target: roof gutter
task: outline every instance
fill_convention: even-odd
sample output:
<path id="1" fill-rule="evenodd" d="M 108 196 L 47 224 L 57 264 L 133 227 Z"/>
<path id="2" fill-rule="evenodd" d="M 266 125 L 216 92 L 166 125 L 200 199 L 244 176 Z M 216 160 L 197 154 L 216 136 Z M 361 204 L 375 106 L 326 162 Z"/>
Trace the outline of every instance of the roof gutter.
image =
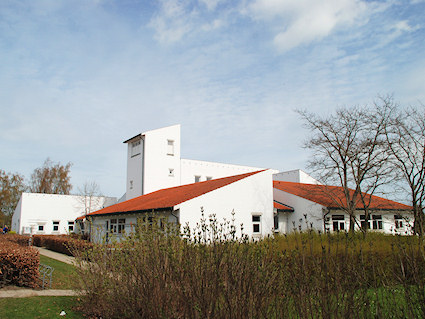
<path id="1" fill-rule="evenodd" d="M 370 211 L 410 211 L 414 209 L 409 209 L 391 208 L 369 208 Z M 332 210 L 345 210 L 341 207 L 326 207 L 329 211 Z M 365 209 L 363 208 L 356 208 L 355 211 L 362 211 Z"/>
<path id="2" fill-rule="evenodd" d="M 153 213 L 158 212 L 171 211 L 171 213 L 173 212 L 174 208 L 175 207 L 165 207 L 161 208 L 158 208 L 141 210 L 131 211 L 114 212 L 88 215 L 85 217 L 93 217 L 102 216 L 102 217 L 110 215 L 127 214 L 132 214 L 147 213 L 151 212 Z"/>

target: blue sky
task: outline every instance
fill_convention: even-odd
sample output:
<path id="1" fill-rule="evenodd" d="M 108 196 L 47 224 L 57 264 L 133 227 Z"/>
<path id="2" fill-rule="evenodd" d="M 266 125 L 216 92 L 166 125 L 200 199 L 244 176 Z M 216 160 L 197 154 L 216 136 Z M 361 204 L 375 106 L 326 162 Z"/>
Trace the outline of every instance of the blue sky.
<path id="1" fill-rule="evenodd" d="M 289 170 L 298 168 L 305 169 L 310 154 L 301 147 L 308 134 L 294 110 L 305 109 L 325 115 L 339 106 L 371 104 L 378 95 L 392 94 L 401 105 L 416 105 L 421 101 L 425 104 L 425 1 L 295 0 L 246 0 L 142 1 L 130 0 L 14 1 L 1 0 L 0 8 L 0 168 L 9 172 L 19 172 L 27 177 L 49 157 L 55 162 L 72 162 L 72 180 L 74 193 L 87 181 L 96 181 L 105 195 L 120 197 L 125 192 L 126 148 L 122 141 L 141 132 L 178 123 L 182 125 L 182 157 L 186 158 Z"/>

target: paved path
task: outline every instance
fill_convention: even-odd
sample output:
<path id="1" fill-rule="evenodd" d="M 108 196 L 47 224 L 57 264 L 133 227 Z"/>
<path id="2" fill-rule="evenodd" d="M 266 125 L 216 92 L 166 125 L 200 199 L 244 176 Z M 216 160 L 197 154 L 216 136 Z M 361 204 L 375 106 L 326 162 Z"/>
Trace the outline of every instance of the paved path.
<path id="1" fill-rule="evenodd" d="M 17 289 L 14 287 L 12 287 L 16 289 L 8 289 L 7 287 L 0 290 L 0 298 L 24 298 L 38 296 L 74 296 L 78 295 L 78 291 L 68 290 L 48 289 L 44 290 L 22 289 Z"/>
<path id="2" fill-rule="evenodd" d="M 0 298 L 23 298 L 37 296 L 74 296 L 78 295 L 78 291 L 68 290 L 49 289 L 41 290 L 37 290 L 12 286 L 0 289 Z M 45 248 L 33 246 L 34 248 L 38 250 L 40 254 L 53 259 L 69 264 L 75 264 L 75 257 L 68 256 L 64 254 L 59 253 L 49 250 Z"/>
<path id="3" fill-rule="evenodd" d="M 34 248 L 38 250 L 40 254 L 50 258 L 55 259 L 62 262 L 69 264 L 75 264 L 75 257 L 73 257 L 63 254 L 49 250 L 45 248 L 33 246 Z"/>

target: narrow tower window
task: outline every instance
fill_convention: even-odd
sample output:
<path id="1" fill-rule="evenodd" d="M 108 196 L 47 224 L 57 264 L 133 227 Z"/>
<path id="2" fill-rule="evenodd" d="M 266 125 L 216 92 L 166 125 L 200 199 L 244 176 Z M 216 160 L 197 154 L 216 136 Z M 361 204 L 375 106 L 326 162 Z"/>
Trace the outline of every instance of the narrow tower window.
<path id="1" fill-rule="evenodd" d="M 132 143 L 131 144 L 131 155 L 132 157 L 140 154 L 141 152 L 140 148 L 141 142 L 139 139 L 138 141 L 136 141 Z"/>
<path id="2" fill-rule="evenodd" d="M 172 140 L 167 140 L 167 155 L 174 156 L 174 141 Z"/>

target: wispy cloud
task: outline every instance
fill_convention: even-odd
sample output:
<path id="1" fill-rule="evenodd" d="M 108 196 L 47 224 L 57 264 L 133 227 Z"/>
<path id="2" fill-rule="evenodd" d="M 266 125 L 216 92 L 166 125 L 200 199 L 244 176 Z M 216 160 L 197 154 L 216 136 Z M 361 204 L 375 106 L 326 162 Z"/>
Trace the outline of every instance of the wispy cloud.
<path id="1" fill-rule="evenodd" d="M 424 96 L 424 58 L 423 3 L 403 1 L 380 2 L 345 0 L 241 0 L 235 1 L 215 0 L 101 1 L 74 0 L 70 1 L 0 1 L 0 52 L 2 59 L 0 67 L 0 147 L 2 153 L 0 170 L 19 171 L 27 175 L 49 155 L 54 161 L 73 162 L 73 180 L 76 186 L 88 179 L 96 179 L 106 194 L 120 196 L 125 188 L 125 147 L 121 142 L 126 138 L 147 130 L 178 123 L 182 123 L 183 157 L 285 169 L 302 168 L 308 156 L 301 147 L 305 133 L 293 109 L 308 108 L 314 112 L 330 112 L 338 105 L 364 104 L 380 93 L 394 92 L 395 97 L 413 103 Z"/>
<path id="2" fill-rule="evenodd" d="M 290 50 L 298 46 L 320 40 L 341 28 L 346 28 L 357 23 L 363 23 L 369 14 L 367 2 L 355 0 L 327 0 L 323 1 L 309 0 L 293 0 L 281 1 L 257 0 L 249 6 L 249 14 L 255 19 L 263 20 L 269 22 L 273 22 L 276 33 L 274 37 L 274 42 L 278 49 L 282 52 Z"/>

